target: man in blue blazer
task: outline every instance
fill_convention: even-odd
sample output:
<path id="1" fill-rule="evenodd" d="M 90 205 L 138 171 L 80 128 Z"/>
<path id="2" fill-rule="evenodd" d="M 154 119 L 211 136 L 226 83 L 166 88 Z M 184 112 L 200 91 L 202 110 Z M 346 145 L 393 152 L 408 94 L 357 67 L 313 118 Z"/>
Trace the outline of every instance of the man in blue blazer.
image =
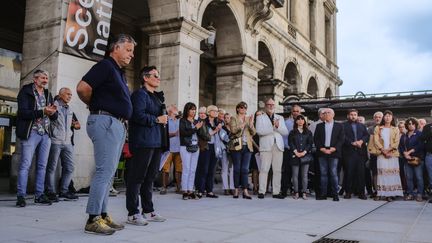
<path id="1" fill-rule="evenodd" d="M 342 154 L 342 146 L 344 139 L 343 124 L 334 121 L 334 111 L 330 108 L 326 108 L 323 112 L 324 122 L 317 125 L 314 136 L 314 140 L 318 155 L 321 177 L 320 181 L 321 183 L 321 195 L 317 197 L 317 200 L 326 200 L 328 179 L 328 173 L 330 173 L 331 187 L 331 193 L 333 196 L 333 201 L 339 201 L 337 192 L 338 190 L 338 183 L 337 166 Z"/>
<path id="2" fill-rule="evenodd" d="M 344 132 L 345 138 L 343 146 L 344 175 L 345 199 L 350 199 L 353 192 L 358 194 L 358 198 L 365 200 L 367 199 L 365 195 L 365 162 L 368 160 L 366 144 L 369 139 L 369 135 L 366 126 L 358 122 L 357 123 L 358 113 L 357 109 L 349 109 L 347 115 L 347 120 L 344 124 Z"/>

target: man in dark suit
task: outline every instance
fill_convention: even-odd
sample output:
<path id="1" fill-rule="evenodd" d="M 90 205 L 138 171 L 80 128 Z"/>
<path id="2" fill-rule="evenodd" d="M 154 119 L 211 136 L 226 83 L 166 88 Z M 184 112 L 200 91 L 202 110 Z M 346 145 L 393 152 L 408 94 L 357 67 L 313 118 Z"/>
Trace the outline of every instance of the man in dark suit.
<path id="1" fill-rule="evenodd" d="M 328 173 L 330 173 L 331 187 L 331 193 L 333 196 L 333 201 L 340 201 L 337 193 L 338 185 L 337 167 L 339 159 L 341 158 L 342 145 L 344 140 L 343 124 L 334 121 L 334 112 L 332 108 L 328 108 L 323 111 L 324 118 L 324 122 L 317 125 L 314 136 L 315 145 L 318 153 L 321 177 L 321 195 L 316 200 L 326 200 L 328 179 Z"/>
<path id="2" fill-rule="evenodd" d="M 369 135 L 365 126 L 357 121 L 358 115 L 358 111 L 355 109 L 349 109 L 347 115 L 347 122 L 343 123 L 344 129 L 344 138 L 345 136 L 343 147 L 344 175 L 344 187 L 346 192 L 344 198 L 349 200 L 351 197 L 353 192 L 357 193 L 359 198 L 365 200 L 367 199 L 364 192 L 365 190 L 365 178 L 364 174 L 365 170 L 365 163 L 367 160 L 367 152 L 366 143 L 369 139 Z"/>

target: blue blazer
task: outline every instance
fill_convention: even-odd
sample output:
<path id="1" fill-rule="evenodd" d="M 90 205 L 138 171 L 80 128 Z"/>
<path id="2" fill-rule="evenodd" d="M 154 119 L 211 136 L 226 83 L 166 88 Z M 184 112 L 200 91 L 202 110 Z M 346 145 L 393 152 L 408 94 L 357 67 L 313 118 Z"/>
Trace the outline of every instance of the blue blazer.
<path id="1" fill-rule="evenodd" d="M 321 157 L 337 158 L 341 158 L 342 154 L 342 146 L 344 142 L 344 135 L 343 126 L 342 124 L 335 121 L 333 127 L 331 136 L 330 147 L 335 147 L 336 151 L 330 155 L 324 154 L 320 151 L 320 149 L 325 147 L 325 122 L 317 124 L 317 126 L 314 135 L 314 140 L 318 155 Z"/>
<path id="2" fill-rule="evenodd" d="M 343 123 L 344 127 L 344 137 L 343 152 L 344 156 L 361 155 L 367 157 L 367 149 L 366 144 L 368 143 L 369 139 L 369 134 L 365 125 L 360 123 L 355 122 L 355 125 L 357 129 L 357 140 L 362 140 L 363 144 L 361 148 L 354 147 L 354 146 L 350 144 L 355 141 L 355 138 L 353 130 L 351 124 L 351 122 L 345 122 Z"/>
<path id="3" fill-rule="evenodd" d="M 132 116 L 129 122 L 129 143 L 132 148 L 162 148 L 162 138 L 161 125 L 156 122 L 156 118 L 162 114 L 162 105 L 164 101 L 163 92 L 158 92 L 150 93 L 144 86 L 131 94 L 131 98 L 133 109 Z"/>

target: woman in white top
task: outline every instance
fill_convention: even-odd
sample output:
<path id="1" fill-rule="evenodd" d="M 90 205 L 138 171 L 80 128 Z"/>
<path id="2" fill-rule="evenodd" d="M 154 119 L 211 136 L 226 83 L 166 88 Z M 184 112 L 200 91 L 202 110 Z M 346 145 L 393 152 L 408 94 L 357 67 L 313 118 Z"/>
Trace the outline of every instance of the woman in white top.
<path id="1" fill-rule="evenodd" d="M 377 168 L 378 172 L 377 181 L 377 196 L 374 200 L 385 199 L 388 201 L 392 201 L 395 196 L 403 196 L 403 192 L 399 172 L 399 159 L 398 161 L 399 153 L 398 149 L 399 143 L 399 130 L 396 126 L 392 112 L 387 110 L 384 115 L 380 125 L 375 128 L 374 133 L 374 144 L 376 148 L 380 153 L 377 159 Z"/>

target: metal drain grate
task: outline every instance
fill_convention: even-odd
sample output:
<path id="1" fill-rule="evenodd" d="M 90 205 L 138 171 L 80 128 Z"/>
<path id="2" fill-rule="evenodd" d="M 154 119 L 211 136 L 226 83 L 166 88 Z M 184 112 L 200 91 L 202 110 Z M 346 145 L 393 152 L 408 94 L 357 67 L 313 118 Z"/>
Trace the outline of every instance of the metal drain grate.
<path id="1" fill-rule="evenodd" d="M 353 240 L 336 239 L 327 238 L 323 238 L 313 242 L 314 243 L 359 243 L 359 241 Z"/>

